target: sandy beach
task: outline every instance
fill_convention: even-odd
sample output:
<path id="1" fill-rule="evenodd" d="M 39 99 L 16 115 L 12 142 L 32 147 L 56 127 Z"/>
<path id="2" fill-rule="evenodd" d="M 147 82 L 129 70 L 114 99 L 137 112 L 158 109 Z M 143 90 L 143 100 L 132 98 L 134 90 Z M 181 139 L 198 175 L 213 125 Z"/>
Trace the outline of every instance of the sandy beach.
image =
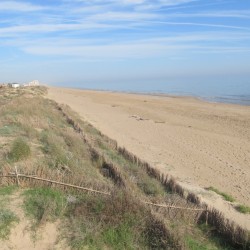
<path id="1" fill-rule="evenodd" d="M 162 172 L 171 174 L 178 180 L 188 187 L 196 187 L 207 188 L 212 186 L 231 195 L 239 202 L 246 205 L 250 206 L 250 106 L 210 103 L 187 97 L 157 96 L 82 90 L 61 88 L 49 87 L 48 97 L 58 102 L 67 104 L 75 111 L 80 114 L 83 119 L 88 121 L 105 134 L 111 138 L 117 140 L 118 144 L 125 147 L 136 155 L 152 164 L 155 168 L 159 168 Z"/>

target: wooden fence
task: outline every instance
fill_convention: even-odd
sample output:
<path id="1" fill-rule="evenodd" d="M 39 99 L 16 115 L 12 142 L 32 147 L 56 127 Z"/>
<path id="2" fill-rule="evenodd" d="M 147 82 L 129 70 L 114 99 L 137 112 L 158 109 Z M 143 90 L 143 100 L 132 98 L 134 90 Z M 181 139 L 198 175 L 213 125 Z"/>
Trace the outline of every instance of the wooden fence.
<path id="1" fill-rule="evenodd" d="M 15 167 L 15 171 L 13 172 L 11 172 L 7 175 L 0 175 L 0 178 L 15 178 L 18 186 L 21 186 L 20 182 L 20 178 L 24 178 L 31 179 L 35 180 L 49 183 L 58 185 L 72 188 L 98 194 L 111 196 L 111 193 L 93 189 L 76 185 L 65 183 L 49 179 L 42 178 L 35 175 L 31 175 L 21 174 L 19 173 L 17 167 Z M 208 212 L 210 212 L 206 209 L 199 208 L 181 207 L 172 205 L 160 204 L 153 203 L 146 201 L 141 200 L 141 202 L 147 205 L 164 208 L 175 209 L 187 210 L 196 211 L 205 211 L 208 217 Z"/>

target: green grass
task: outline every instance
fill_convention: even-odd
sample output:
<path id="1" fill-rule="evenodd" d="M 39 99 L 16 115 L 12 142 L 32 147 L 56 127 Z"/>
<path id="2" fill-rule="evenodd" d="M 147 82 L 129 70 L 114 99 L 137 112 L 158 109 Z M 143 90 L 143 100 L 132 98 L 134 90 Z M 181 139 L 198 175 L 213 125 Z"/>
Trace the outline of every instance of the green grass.
<path id="1" fill-rule="evenodd" d="M 3 136 L 15 136 L 17 132 L 21 131 L 20 130 L 19 126 L 18 126 L 14 124 L 9 124 L 11 125 L 6 125 L 0 128 L 0 135 Z"/>
<path id="2" fill-rule="evenodd" d="M 193 250 L 213 250 L 211 249 L 215 250 L 215 248 L 212 248 L 208 247 L 202 243 L 201 243 L 194 239 L 190 237 L 187 237 L 186 240 L 186 242 L 188 249 Z"/>
<path id="3" fill-rule="evenodd" d="M 123 249 L 145 249 L 145 243 L 143 234 L 145 222 L 149 218 L 146 216 L 147 210 L 139 205 L 127 194 L 120 192 L 120 193 L 111 197 L 105 197 L 86 195 L 88 194 L 82 196 L 76 206 L 73 206 L 68 212 L 70 215 L 70 221 L 68 228 L 72 232 L 69 243 L 73 249 L 112 249 L 116 250 Z"/>
<path id="4" fill-rule="evenodd" d="M 54 167 L 56 167 L 60 165 L 68 165 L 69 161 L 69 157 L 67 157 L 67 152 L 64 147 L 63 147 L 65 143 L 62 137 L 53 133 L 47 131 L 43 131 L 41 134 L 41 141 L 43 145 L 43 149 L 42 147 L 43 152 L 51 158 L 51 165 Z"/>
<path id="5" fill-rule="evenodd" d="M 24 201 L 24 207 L 27 215 L 33 218 L 38 223 L 42 222 L 40 221 L 42 220 L 49 221 L 53 221 L 57 218 L 58 218 L 64 213 L 67 203 L 66 204 L 66 199 L 63 193 L 49 188 L 33 188 L 35 189 L 26 190 L 24 193 L 25 198 Z"/>
<path id="6" fill-rule="evenodd" d="M 220 191 L 217 189 L 213 187 L 210 187 L 207 189 L 215 192 L 220 195 L 227 201 L 231 202 L 235 202 L 235 199 L 230 195 Z M 235 207 L 236 209 L 237 210 L 242 213 L 245 214 L 250 214 L 250 207 L 243 205 L 239 205 Z"/>
<path id="7" fill-rule="evenodd" d="M 232 196 L 226 193 L 219 191 L 217 188 L 213 187 L 209 187 L 208 190 L 210 190 L 222 196 L 225 200 L 230 202 L 234 202 L 235 200 Z"/>
<path id="8" fill-rule="evenodd" d="M 2 187 L 0 189 L 0 196 L 3 195 L 11 195 L 17 188 L 17 186 L 16 186 L 12 185 L 14 186 L 10 186 Z"/>
<path id="9" fill-rule="evenodd" d="M 11 149 L 8 155 L 8 159 L 14 162 L 18 162 L 17 161 L 26 159 L 30 156 L 31 152 L 30 148 L 26 141 L 25 140 L 21 138 L 18 138 L 13 141 Z"/>
<path id="10" fill-rule="evenodd" d="M 236 209 L 240 212 L 244 214 L 250 214 L 250 207 L 243 205 L 240 205 L 236 206 Z"/>
<path id="11" fill-rule="evenodd" d="M 90 227 L 90 223 L 86 221 L 84 224 L 79 224 L 79 228 L 78 237 L 73 240 L 70 244 L 73 249 L 105 249 L 104 245 L 108 249 L 120 250 L 127 249 L 136 249 L 137 245 L 136 238 L 133 226 L 129 220 L 126 220 L 116 225 L 102 225 L 102 223 L 95 222 L 96 224 L 92 222 Z M 99 229 L 97 233 L 94 229 L 95 225 Z"/>
<path id="12" fill-rule="evenodd" d="M 199 223 L 198 229 L 196 232 L 195 237 L 189 237 L 191 236 L 186 237 L 186 243 L 190 245 L 191 249 L 198 249 L 200 248 L 195 248 L 196 244 L 198 247 L 199 245 L 204 247 L 200 249 L 217 250 L 234 250 L 235 248 L 231 246 L 228 242 L 229 239 L 227 237 L 223 237 L 216 234 L 215 229 L 215 228 L 211 226 L 204 223 L 200 224 Z M 204 238 L 203 235 L 207 235 Z"/>
<path id="13" fill-rule="evenodd" d="M 138 182 L 138 187 L 147 195 L 151 196 L 164 195 L 164 190 L 157 180 L 154 179 L 148 176 L 145 176 L 147 177 L 143 180 Z"/>
<path id="14" fill-rule="evenodd" d="M 6 209 L 0 208 L 0 239 L 8 239 L 9 233 L 10 235 L 11 227 L 15 224 L 13 223 L 18 222 L 18 219 L 16 215 L 12 212 Z"/>
<path id="15" fill-rule="evenodd" d="M 124 221 L 124 222 L 117 226 L 109 227 L 103 231 L 102 236 L 104 243 L 114 249 L 120 250 L 125 249 L 134 249 L 134 233 L 132 229 L 131 231 L 131 224 L 128 220 L 128 222 Z"/>

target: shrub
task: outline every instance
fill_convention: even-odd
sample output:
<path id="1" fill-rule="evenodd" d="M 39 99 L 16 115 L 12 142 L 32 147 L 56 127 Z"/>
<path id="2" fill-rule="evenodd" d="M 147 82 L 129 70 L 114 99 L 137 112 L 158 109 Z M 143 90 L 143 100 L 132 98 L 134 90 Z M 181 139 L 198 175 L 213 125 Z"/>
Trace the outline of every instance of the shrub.
<path id="1" fill-rule="evenodd" d="M 31 152 L 29 145 L 21 138 L 18 138 L 14 140 L 10 151 L 8 155 L 8 158 L 12 161 L 17 162 L 15 161 L 23 160 L 29 157 Z"/>

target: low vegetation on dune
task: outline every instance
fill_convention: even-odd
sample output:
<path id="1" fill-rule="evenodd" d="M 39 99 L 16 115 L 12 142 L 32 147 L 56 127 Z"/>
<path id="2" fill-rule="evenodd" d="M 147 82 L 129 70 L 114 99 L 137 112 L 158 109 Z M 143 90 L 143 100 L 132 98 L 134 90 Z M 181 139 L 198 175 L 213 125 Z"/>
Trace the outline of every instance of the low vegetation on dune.
<path id="1" fill-rule="evenodd" d="M 11 186 L 6 186 L 8 187 L 0 188 L 0 241 L 3 240 L 7 240 L 10 233 L 11 229 L 18 221 L 19 220 L 17 216 L 13 212 L 9 210 L 7 206 L 8 200 L 8 196 L 12 194 L 15 189 L 15 187 Z"/>
<path id="2" fill-rule="evenodd" d="M 237 205 L 236 208 L 239 212 L 246 214 L 250 214 L 250 207 L 243 205 Z"/>
<path id="3" fill-rule="evenodd" d="M 222 192 L 216 188 L 214 187 L 209 187 L 208 190 L 212 191 L 222 196 L 225 200 L 230 202 L 234 202 L 235 200 L 231 195 L 224 192 Z"/>
<path id="4" fill-rule="evenodd" d="M 63 239 L 69 249 L 245 249 L 249 247 L 248 233 L 232 225 L 228 226 L 220 215 L 215 212 L 208 213 L 205 208 L 194 195 L 186 193 L 171 177 L 163 176 L 147 164 L 141 161 L 124 149 L 118 147 L 116 143 L 105 136 L 85 121 L 83 121 L 68 106 L 60 106 L 56 103 L 45 98 L 46 88 L 41 87 L 18 89 L 0 88 L 0 175 L 0 204 L 6 204 L 0 208 L 0 240 L 7 240 L 18 219 L 8 206 L 5 200 L 14 192 L 19 192 L 23 200 L 23 209 L 34 230 L 49 222 L 55 223 L 59 221 L 59 241 Z M 15 171 L 15 166 L 21 174 L 30 175 L 96 190 L 101 193 L 89 192 L 47 182 L 25 178 L 19 178 L 21 188 L 12 188 L 17 184 L 15 177 L 2 177 Z"/>

